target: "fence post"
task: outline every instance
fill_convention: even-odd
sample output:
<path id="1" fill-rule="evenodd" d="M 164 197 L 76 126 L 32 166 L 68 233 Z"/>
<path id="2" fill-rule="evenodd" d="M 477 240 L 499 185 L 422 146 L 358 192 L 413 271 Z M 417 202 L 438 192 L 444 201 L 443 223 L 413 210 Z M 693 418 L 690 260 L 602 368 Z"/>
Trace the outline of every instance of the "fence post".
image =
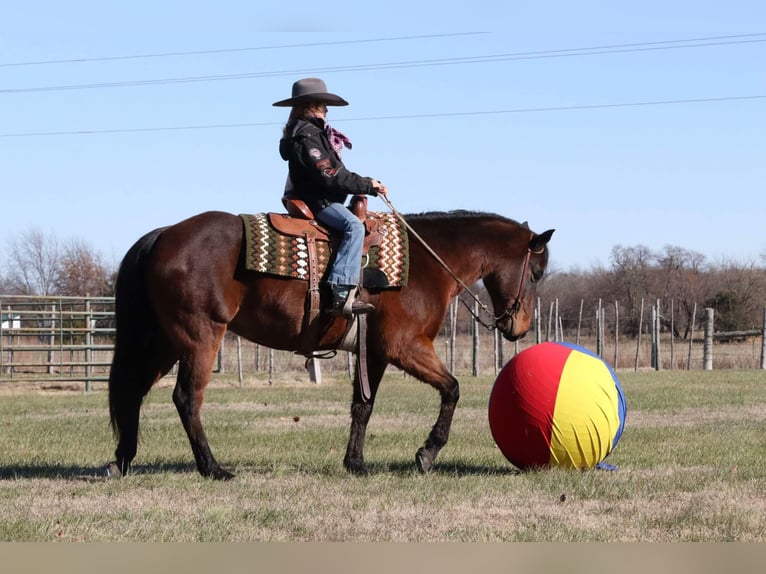
<path id="1" fill-rule="evenodd" d="M 473 348 L 472 357 L 472 376 L 479 376 L 480 369 L 478 364 L 479 360 L 479 335 L 478 337 L 479 327 L 478 322 L 475 318 L 472 322 L 472 335 L 473 343 L 472 350 Z M 478 301 L 474 301 L 474 316 L 478 318 L 479 310 Z"/>
<path id="2" fill-rule="evenodd" d="M 671 299 L 670 304 L 671 305 L 670 310 L 670 370 L 674 370 L 675 360 L 675 332 L 674 309 L 674 301 L 675 300 Z"/>
<path id="3" fill-rule="evenodd" d="M 762 340 L 760 360 L 760 369 L 766 369 L 766 308 L 764 308 L 763 324 L 762 329 L 762 335 L 761 333 Z"/>
<path id="4" fill-rule="evenodd" d="M 269 348 L 268 361 L 268 380 L 270 386 L 274 384 L 275 367 L 274 360 L 274 349 Z"/>
<path id="5" fill-rule="evenodd" d="M 313 358 L 309 359 L 307 367 L 309 372 L 309 377 L 310 381 L 316 384 L 322 384 L 322 379 L 321 368 L 318 360 Z"/>
<path id="6" fill-rule="evenodd" d="M 695 301 L 693 306 L 693 310 L 691 320 L 691 324 L 689 334 L 689 341 L 687 359 L 687 370 L 690 370 L 691 366 L 691 358 L 695 326 L 697 305 Z"/>
<path id="7" fill-rule="evenodd" d="M 538 345 L 542 341 L 541 326 L 541 301 L 539 296 L 537 299 L 534 315 L 535 315 L 535 341 Z"/>
<path id="8" fill-rule="evenodd" d="M 596 312 L 596 353 L 598 356 L 603 358 L 603 321 L 602 323 L 603 312 L 602 301 L 599 297 Z"/>
<path id="9" fill-rule="evenodd" d="M 619 304 L 616 299 L 614 303 L 615 307 L 615 327 L 614 344 L 615 344 L 613 365 L 614 369 L 618 369 L 618 365 L 619 333 Z"/>
<path id="10" fill-rule="evenodd" d="M 714 309 L 710 308 L 705 309 L 706 314 L 704 326 L 703 360 L 703 370 L 713 370 L 713 344 L 714 322 Z"/>
<path id="11" fill-rule="evenodd" d="M 661 362 L 661 343 L 660 339 L 661 329 L 661 303 L 660 299 L 656 299 L 656 323 L 654 327 L 656 331 L 655 336 L 655 344 L 656 348 L 655 353 L 655 370 L 658 371 L 662 369 Z"/>
<path id="12" fill-rule="evenodd" d="M 85 371 L 85 375 L 86 379 L 85 384 L 85 388 L 86 392 L 91 392 L 91 383 L 92 369 L 91 365 L 92 359 L 92 347 L 93 341 L 91 308 L 89 299 L 86 299 L 85 304 L 85 319 L 86 323 L 85 344 L 86 344 L 85 355 L 86 364 Z"/>
<path id="13" fill-rule="evenodd" d="M 450 373 L 455 373 L 456 365 L 456 358 L 455 354 L 456 348 L 457 324 L 458 301 L 457 298 L 453 298 L 449 307 L 449 345 L 450 367 Z"/>
<path id="14" fill-rule="evenodd" d="M 641 338 L 642 334 L 644 306 L 644 300 L 642 297 L 641 301 L 638 330 L 636 341 L 636 345 L 635 366 L 634 370 L 638 371 L 639 366 L 640 348 Z"/>
<path id="15" fill-rule="evenodd" d="M 243 385 L 243 377 L 242 358 L 241 337 L 238 335 L 236 339 L 237 353 L 237 366 L 239 387 L 241 388 Z"/>

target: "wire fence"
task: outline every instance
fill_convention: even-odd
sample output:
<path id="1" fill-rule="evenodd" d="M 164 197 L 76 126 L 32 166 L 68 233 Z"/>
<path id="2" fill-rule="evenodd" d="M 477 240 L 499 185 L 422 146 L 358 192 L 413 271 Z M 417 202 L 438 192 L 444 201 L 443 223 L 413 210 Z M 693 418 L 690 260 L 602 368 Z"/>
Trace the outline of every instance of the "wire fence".
<path id="1" fill-rule="evenodd" d="M 621 333 L 618 312 L 610 314 L 600 300 L 595 310 L 595 321 L 578 320 L 575 328 L 563 329 L 556 300 L 544 305 L 538 299 L 532 328 L 525 338 L 512 342 L 503 339 L 497 331 L 484 328 L 455 299 L 451 303 L 443 326 L 434 343 L 436 353 L 455 376 L 496 375 L 506 362 L 522 350 L 543 341 L 564 341 L 580 345 L 596 353 L 617 370 L 667 370 L 766 369 L 766 309 L 761 320 L 762 328 L 747 331 L 715 332 L 713 309 L 704 309 L 699 319 L 699 327 L 693 327 L 686 338 L 679 337 L 660 317 L 657 304 L 634 338 Z M 78 383 L 87 390 L 108 380 L 115 335 L 113 297 L 35 297 L 0 295 L 0 382 Z M 240 384 L 252 377 L 267 378 L 270 383 L 277 379 L 321 381 L 322 373 L 353 375 L 355 359 L 352 353 L 342 352 L 328 359 L 308 359 L 292 352 L 270 349 L 228 333 L 222 343 L 214 371 L 235 375 Z"/>

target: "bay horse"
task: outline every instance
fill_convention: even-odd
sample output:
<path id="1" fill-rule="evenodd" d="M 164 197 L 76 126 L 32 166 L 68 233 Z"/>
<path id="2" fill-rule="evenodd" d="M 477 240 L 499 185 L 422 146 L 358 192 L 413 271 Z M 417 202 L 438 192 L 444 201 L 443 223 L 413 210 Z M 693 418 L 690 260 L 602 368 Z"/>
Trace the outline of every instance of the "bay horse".
<path id="1" fill-rule="evenodd" d="M 150 388 L 178 362 L 173 400 L 191 445 L 198 472 L 214 479 L 229 479 L 234 475 L 220 466 L 211 452 L 199 412 L 221 341 L 227 329 L 258 344 L 275 349 L 294 351 L 300 349 L 308 282 L 245 270 L 243 263 L 244 224 L 238 215 L 213 210 L 147 233 L 131 247 L 120 264 L 115 291 L 116 341 L 109 379 L 110 419 L 117 443 L 114 461 L 106 468 L 109 476 L 126 475 L 137 451 L 140 407 Z M 376 308 L 368 317 L 366 345 L 370 397 L 366 401 L 356 383 L 352 394 L 350 434 L 343 463 L 348 472 L 365 474 L 364 447 L 366 430 L 373 408 L 377 390 L 387 365 L 393 365 L 439 391 L 441 398 L 439 414 L 423 446 L 417 450 L 415 461 L 420 472 L 428 472 L 448 438 L 459 395 L 459 383 L 436 355 L 433 342 L 442 325 L 451 299 L 466 287 L 482 279 L 494 309 L 493 325 L 510 341 L 523 337 L 530 328 L 537 281 L 543 276 L 548 260 L 548 244 L 554 229 L 537 235 L 526 225 L 498 215 L 463 211 L 404 215 L 408 227 L 441 258 L 441 265 L 425 246 L 411 239 L 408 283 L 401 289 L 362 293 Z M 345 330 L 346 318 L 325 316 L 316 349 L 334 349 Z"/>

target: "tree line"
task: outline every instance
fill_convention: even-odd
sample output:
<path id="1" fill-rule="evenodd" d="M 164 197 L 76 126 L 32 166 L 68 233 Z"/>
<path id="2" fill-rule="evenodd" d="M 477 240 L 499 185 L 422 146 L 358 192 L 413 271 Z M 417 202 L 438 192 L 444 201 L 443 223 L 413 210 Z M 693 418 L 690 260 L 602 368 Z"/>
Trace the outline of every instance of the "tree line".
<path id="1" fill-rule="evenodd" d="M 563 330 L 577 329 L 578 323 L 591 321 L 599 300 L 620 306 L 620 332 L 630 336 L 638 333 L 643 305 L 651 306 L 657 300 L 661 301 L 662 322 L 668 329 L 673 328 L 679 337 L 686 338 L 694 324 L 699 325 L 698 315 L 705 308 L 714 308 L 716 317 L 716 329 L 722 331 L 746 330 L 760 327 L 766 302 L 766 266 L 750 262 L 727 261 L 711 262 L 703 254 L 676 246 L 667 246 L 657 253 L 642 245 L 628 246 L 617 245 L 612 248 L 608 264 L 594 266 L 587 270 L 556 270 L 554 262 L 538 289 L 538 296 L 545 302 L 555 301 Z M 0 293 L 22 295 L 113 296 L 117 265 L 107 263 L 98 251 L 82 239 L 74 238 L 65 241 L 36 229 L 31 229 L 8 241 L 0 253 Z M 766 263 L 766 250 L 761 255 L 762 263 Z"/>
<path id="2" fill-rule="evenodd" d="M 54 233 L 47 234 L 37 229 L 31 229 L 9 240 L 4 249 L 0 249 L 0 294 L 18 295 L 63 296 L 113 296 L 116 269 L 113 265 L 109 265 L 98 251 L 82 239 L 76 238 L 61 240 Z"/>
<path id="3" fill-rule="evenodd" d="M 676 246 L 666 246 L 662 251 L 653 251 L 642 245 L 627 247 L 619 245 L 612 248 L 608 266 L 596 266 L 587 271 L 551 271 L 537 291 L 543 301 L 556 301 L 563 328 L 569 330 L 576 328 L 584 305 L 584 323 L 595 322 L 595 314 L 588 312 L 597 308 L 600 300 L 611 306 L 616 302 L 619 307 L 621 333 L 635 338 L 642 322 L 646 326 L 648 309 L 659 300 L 660 320 L 664 330 L 672 329 L 679 338 L 687 338 L 693 328 L 699 328 L 704 308 L 714 308 L 716 331 L 748 330 L 761 327 L 766 299 L 766 267 L 752 262 L 743 263 L 732 260 L 711 263 L 703 254 Z M 766 251 L 761 256 L 766 263 Z"/>

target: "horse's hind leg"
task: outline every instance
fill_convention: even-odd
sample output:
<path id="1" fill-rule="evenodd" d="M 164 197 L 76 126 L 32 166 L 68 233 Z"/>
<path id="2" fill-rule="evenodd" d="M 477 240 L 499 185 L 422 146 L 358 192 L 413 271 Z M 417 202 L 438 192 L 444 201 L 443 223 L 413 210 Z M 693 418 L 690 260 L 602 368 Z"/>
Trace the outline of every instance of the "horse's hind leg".
<path id="1" fill-rule="evenodd" d="M 206 435 L 201 422 L 200 413 L 205 388 L 209 381 L 220 341 L 225 333 L 225 326 L 214 327 L 215 335 L 213 339 L 217 342 L 213 345 L 205 345 L 201 343 L 186 352 L 180 359 L 177 381 L 173 394 L 173 400 L 189 440 L 195 459 L 197 467 L 201 475 L 215 479 L 226 480 L 233 478 L 233 474 L 225 470 L 217 463 L 210 449 Z"/>

